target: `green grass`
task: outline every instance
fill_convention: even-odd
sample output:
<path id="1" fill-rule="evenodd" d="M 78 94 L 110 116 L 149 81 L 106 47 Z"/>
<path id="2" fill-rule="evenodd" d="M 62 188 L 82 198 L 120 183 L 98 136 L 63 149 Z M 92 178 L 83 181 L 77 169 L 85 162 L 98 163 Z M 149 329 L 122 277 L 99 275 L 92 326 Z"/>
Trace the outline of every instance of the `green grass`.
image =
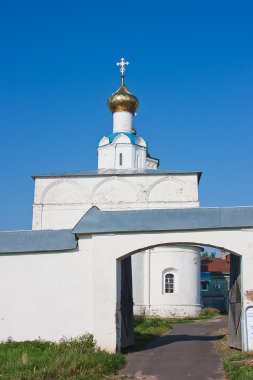
<path id="1" fill-rule="evenodd" d="M 251 353 L 244 353 L 236 351 L 238 352 L 230 354 L 224 358 L 224 368 L 229 380 L 252 380 L 253 378 L 253 354 Z"/>
<path id="2" fill-rule="evenodd" d="M 128 349 L 128 351 L 138 351 L 150 341 L 160 336 L 164 333 L 172 328 L 169 319 L 156 317 L 149 317 L 142 316 L 138 317 L 135 317 L 134 328 L 135 339 L 135 343 L 134 347 Z"/>
<path id="3" fill-rule="evenodd" d="M 0 344 L 0 379 L 9 380 L 48 380 L 52 379 L 85 380 L 96 380 L 109 379 L 123 366 L 125 359 L 121 353 L 114 354 L 110 354 L 98 348 L 95 343 L 91 335 L 86 335 L 80 338 L 68 341 L 63 340 L 59 344 L 43 341 L 9 342 Z"/>
<path id="4" fill-rule="evenodd" d="M 229 348 L 228 337 L 226 334 L 223 339 L 216 342 L 216 347 L 218 351 L 223 357 L 223 364 L 227 380 L 253 380 L 253 352 L 242 352 L 230 347 Z"/>

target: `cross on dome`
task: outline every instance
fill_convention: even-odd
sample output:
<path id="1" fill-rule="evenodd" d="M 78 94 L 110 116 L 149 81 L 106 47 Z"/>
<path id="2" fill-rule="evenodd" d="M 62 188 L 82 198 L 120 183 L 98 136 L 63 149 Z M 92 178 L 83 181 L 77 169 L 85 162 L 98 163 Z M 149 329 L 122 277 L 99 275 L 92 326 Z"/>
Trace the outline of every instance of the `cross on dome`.
<path id="1" fill-rule="evenodd" d="M 120 70 L 121 74 L 121 77 L 124 77 L 124 73 L 126 69 L 125 70 L 125 66 L 129 64 L 128 60 L 127 63 L 124 58 L 121 58 L 120 62 L 117 62 L 116 64 L 117 66 L 121 66 Z"/>
<path id="2" fill-rule="evenodd" d="M 124 67 L 130 63 L 123 58 L 122 57 L 120 61 L 115 64 L 120 67 L 121 77 L 121 84 L 117 91 L 110 96 L 107 103 L 109 108 L 112 113 L 114 113 L 118 111 L 127 111 L 135 115 L 137 109 L 139 105 L 139 102 L 136 96 L 129 92 L 125 86 L 124 79 L 124 75 L 126 68 Z M 129 130 L 131 131 L 134 129 L 132 128 Z"/>

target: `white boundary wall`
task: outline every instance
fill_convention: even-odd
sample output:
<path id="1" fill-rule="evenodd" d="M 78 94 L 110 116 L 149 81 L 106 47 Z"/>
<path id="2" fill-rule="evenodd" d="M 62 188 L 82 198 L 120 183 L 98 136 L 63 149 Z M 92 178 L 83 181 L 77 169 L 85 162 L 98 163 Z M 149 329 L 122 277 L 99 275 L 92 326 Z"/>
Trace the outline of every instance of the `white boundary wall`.
<path id="1" fill-rule="evenodd" d="M 0 285 L 2 290 L 0 297 L 0 340 L 5 340 L 11 337 L 16 340 L 37 339 L 58 340 L 64 336 L 68 338 L 77 336 L 87 332 L 93 333 L 98 344 L 103 348 L 113 352 L 120 346 L 120 283 L 120 260 L 130 254 L 148 249 L 160 245 L 208 245 L 225 249 L 242 256 L 242 325 L 243 349 L 247 351 L 247 343 L 248 339 L 245 323 L 245 312 L 248 307 L 253 306 L 253 229 L 223 229 L 221 230 L 208 230 L 180 232 L 163 232 L 115 233 L 87 235 L 80 235 L 77 250 L 69 252 L 26 254 L 10 254 L 0 255 Z"/>
<path id="2" fill-rule="evenodd" d="M 12 254 L 0 255 L 0 341 L 4 341 L 11 337 L 15 341 L 40 339 L 53 341 L 57 341 L 64 337 L 69 338 L 78 336 L 88 332 L 93 333 L 92 298 L 92 254 L 84 248 L 78 251 L 44 253 Z"/>

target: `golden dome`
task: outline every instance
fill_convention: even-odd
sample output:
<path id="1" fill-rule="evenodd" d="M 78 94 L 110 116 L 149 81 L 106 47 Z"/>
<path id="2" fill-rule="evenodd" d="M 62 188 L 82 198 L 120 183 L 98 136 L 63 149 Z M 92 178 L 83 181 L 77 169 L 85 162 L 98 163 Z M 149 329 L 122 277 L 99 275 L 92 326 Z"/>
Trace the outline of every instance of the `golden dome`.
<path id="1" fill-rule="evenodd" d="M 134 115 L 139 105 L 139 102 L 136 96 L 129 92 L 126 88 L 124 84 L 124 80 L 122 80 L 122 84 L 116 92 L 112 94 L 108 100 L 107 104 L 111 112 L 113 113 L 117 111 L 126 111 L 130 112 Z"/>

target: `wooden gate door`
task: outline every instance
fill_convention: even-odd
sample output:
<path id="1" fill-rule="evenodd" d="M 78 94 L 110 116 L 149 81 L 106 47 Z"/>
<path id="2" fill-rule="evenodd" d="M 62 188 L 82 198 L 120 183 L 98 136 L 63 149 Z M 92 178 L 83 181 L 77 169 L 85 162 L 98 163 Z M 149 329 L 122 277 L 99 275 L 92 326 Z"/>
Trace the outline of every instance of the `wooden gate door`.
<path id="1" fill-rule="evenodd" d="M 230 255 L 230 282 L 229 305 L 229 320 L 228 327 L 229 331 L 228 332 L 229 346 L 239 349 L 242 349 L 241 323 L 242 306 L 241 287 L 241 257 L 231 254 Z"/>
<path id="2" fill-rule="evenodd" d="M 134 344 L 134 329 L 133 308 L 133 304 L 132 281 L 132 273 L 131 260 L 131 256 L 121 261 L 121 320 L 121 348 L 129 347 Z"/>

